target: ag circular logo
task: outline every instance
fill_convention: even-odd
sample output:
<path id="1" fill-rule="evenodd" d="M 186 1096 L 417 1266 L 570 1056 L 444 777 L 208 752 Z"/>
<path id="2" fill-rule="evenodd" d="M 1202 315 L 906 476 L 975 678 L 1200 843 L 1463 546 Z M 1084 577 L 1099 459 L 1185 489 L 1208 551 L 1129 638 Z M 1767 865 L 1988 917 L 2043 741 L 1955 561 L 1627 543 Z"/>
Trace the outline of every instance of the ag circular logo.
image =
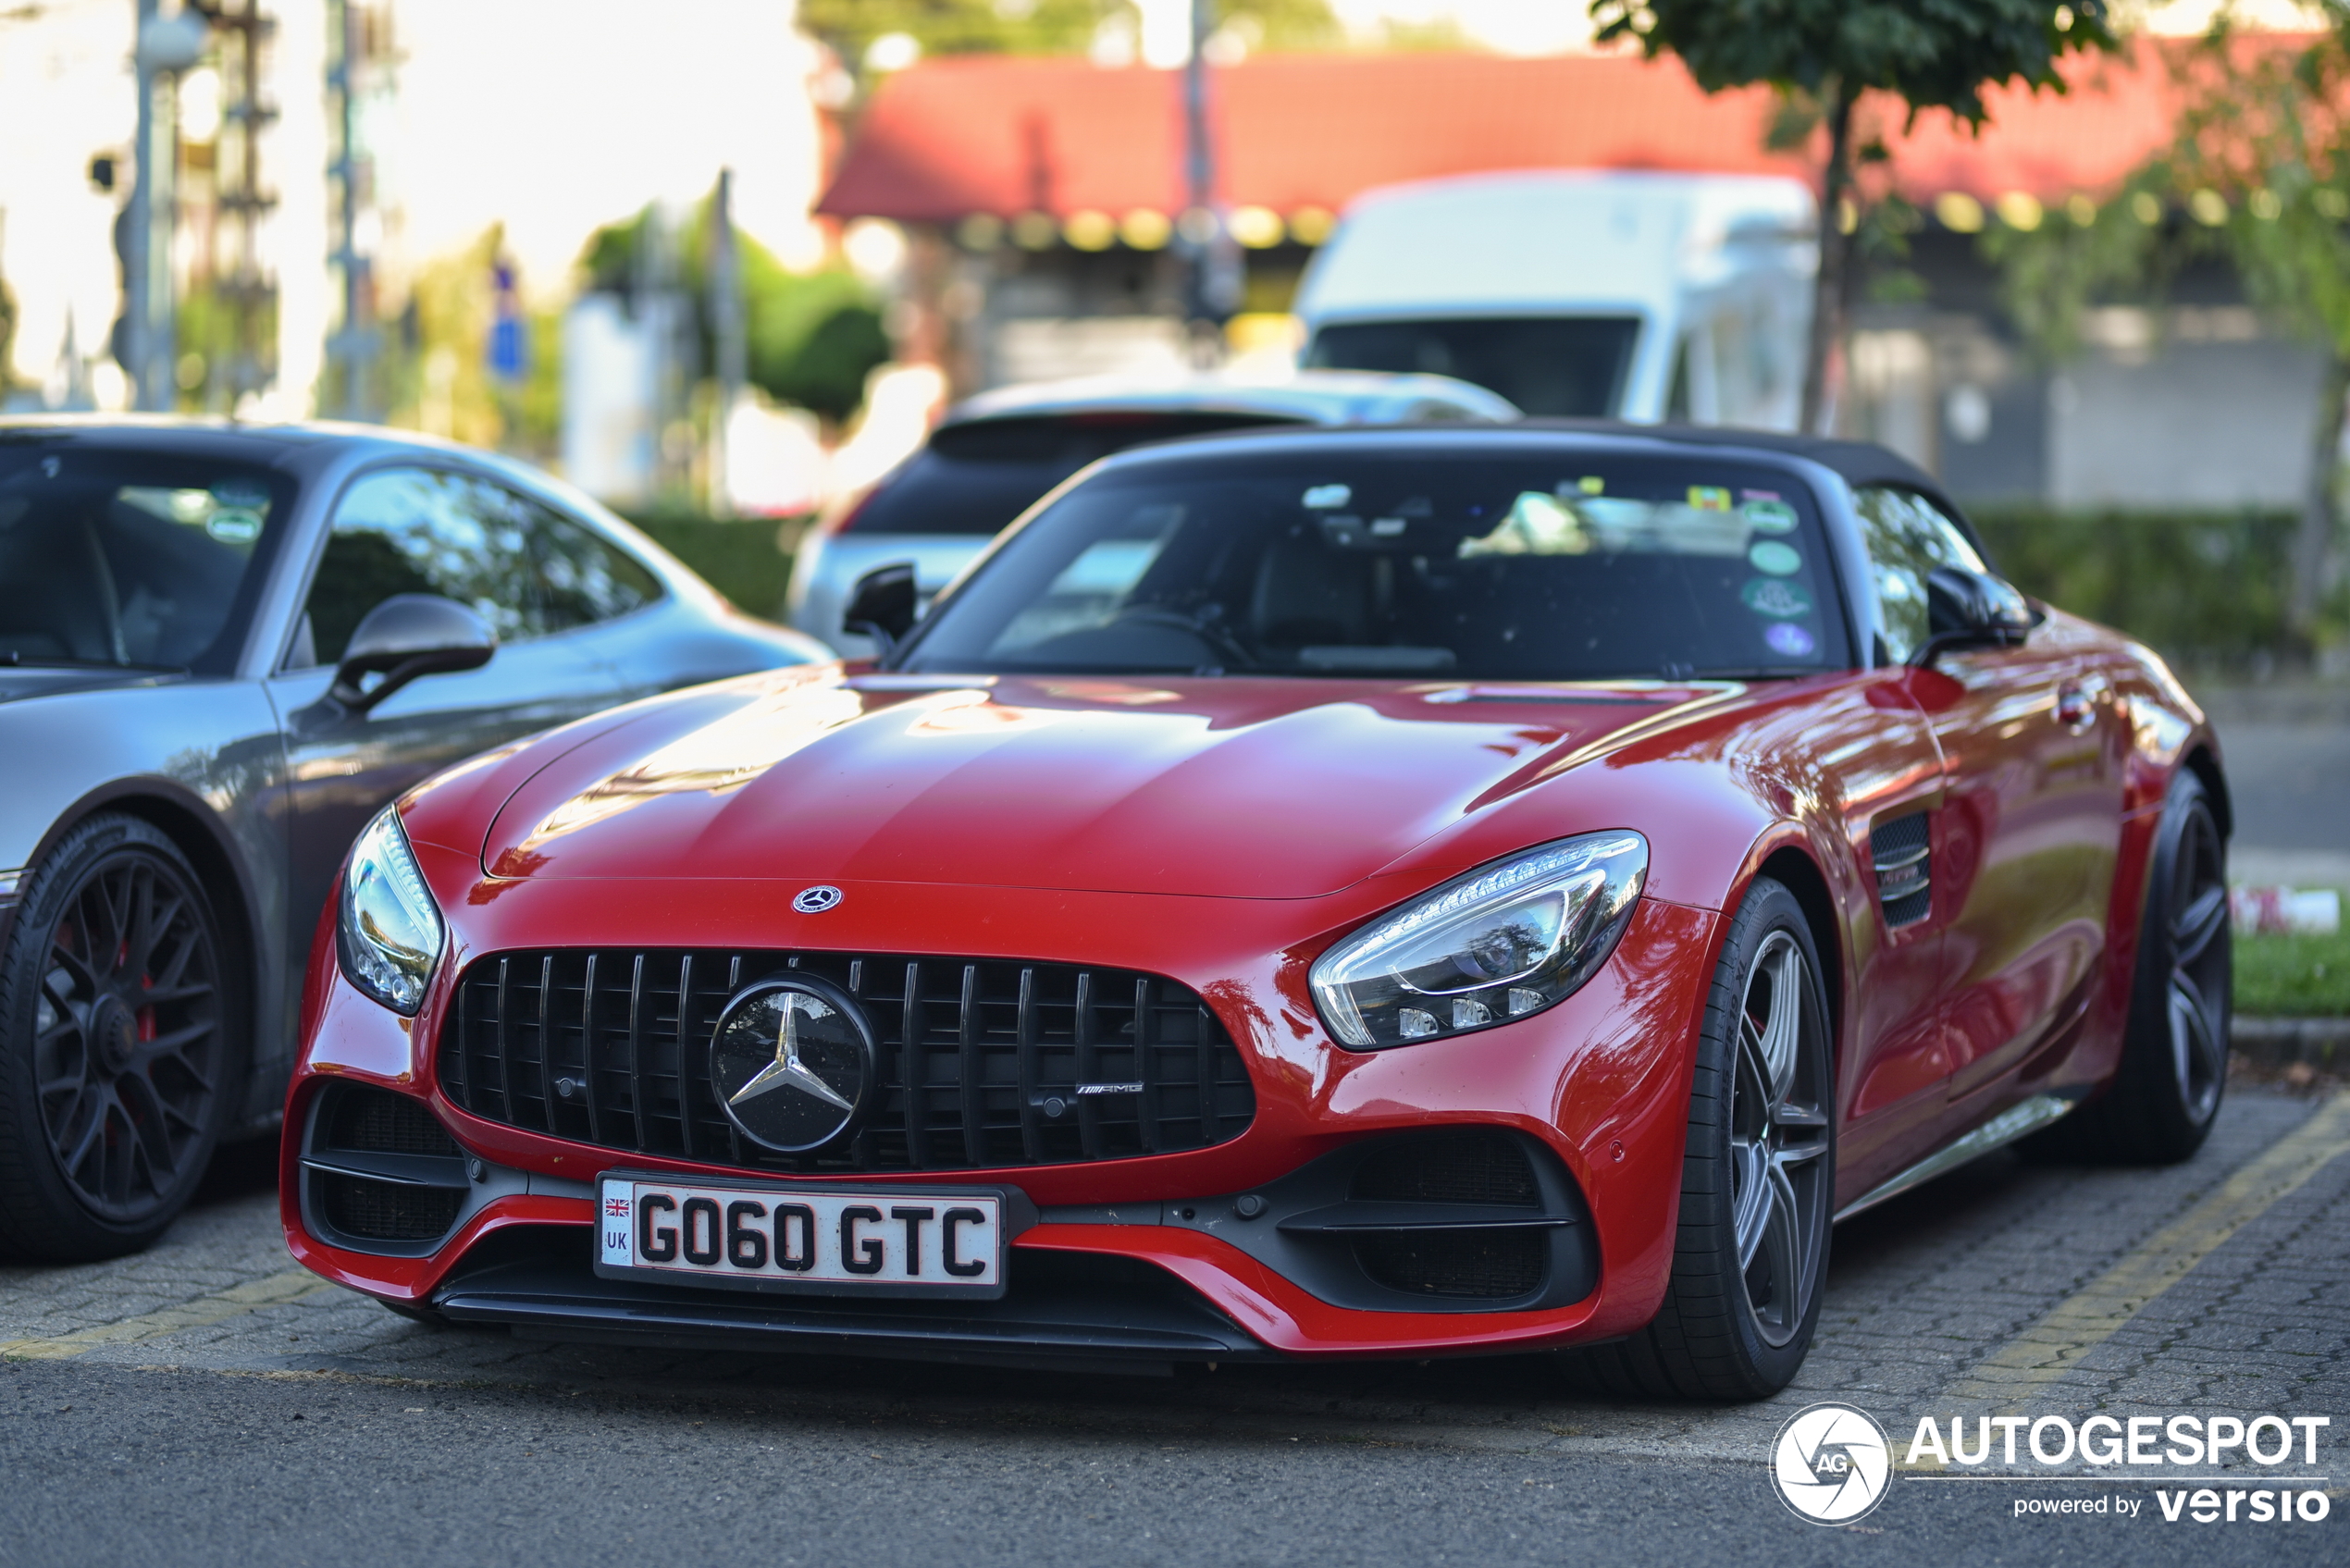
<path id="1" fill-rule="evenodd" d="M 758 982 L 736 995 L 719 1018 L 711 1046 L 711 1080 L 725 1116 L 748 1137 L 768 1149 L 788 1153 L 805 1152 L 834 1141 L 856 1124 L 878 1081 L 878 1052 L 872 1028 L 854 1000 L 838 988 L 813 977 L 794 976 Z"/>
<path id="2" fill-rule="evenodd" d="M 1882 1427 L 1866 1413 L 1841 1403 L 1823 1402 L 1800 1410 L 1781 1427 L 1773 1449 L 1774 1479 L 1782 1500 L 1800 1517 L 1824 1525 L 1844 1525 L 1864 1517 L 1881 1501 L 1891 1476 L 1891 1446 Z"/>
<path id="3" fill-rule="evenodd" d="M 811 914 L 825 912 L 839 905 L 846 896 L 838 887 L 826 884 L 821 884 L 803 889 L 792 900 L 791 906 L 798 913 Z"/>

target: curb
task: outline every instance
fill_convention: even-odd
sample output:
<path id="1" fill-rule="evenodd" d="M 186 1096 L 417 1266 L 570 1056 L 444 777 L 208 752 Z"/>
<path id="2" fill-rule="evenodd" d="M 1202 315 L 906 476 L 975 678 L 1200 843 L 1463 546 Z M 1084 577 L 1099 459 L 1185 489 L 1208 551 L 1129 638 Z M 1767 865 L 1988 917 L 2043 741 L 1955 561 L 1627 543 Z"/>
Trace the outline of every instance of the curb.
<path id="1" fill-rule="evenodd" d="M 2257 1064 L 2277 1067 L 2304 1063 L 2321 1068 L 2350 1061 L 2350 1018 L 2255 1018 L 2236 1017 L 2232 1023 L 2231 1044 L 2234 1053 Z"/>

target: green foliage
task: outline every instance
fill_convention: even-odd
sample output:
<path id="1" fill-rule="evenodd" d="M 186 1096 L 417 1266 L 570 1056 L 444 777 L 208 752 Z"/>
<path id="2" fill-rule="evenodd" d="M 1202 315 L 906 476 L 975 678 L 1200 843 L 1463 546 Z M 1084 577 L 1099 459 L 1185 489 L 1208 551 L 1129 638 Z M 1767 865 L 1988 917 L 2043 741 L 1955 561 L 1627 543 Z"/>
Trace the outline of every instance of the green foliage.
<path id="1" fill-rule="evenodd" d="M 2350 1014 L 2350 932 L 2326 935 L 2305 933 L 2239 936 L 2234 946 L 2234 1006 L 2238 1013 L 2249 1016 L 2291 1017 L 2339 1017 Z"/>
<path id="2" fill-rule="evenodd" d="M 1969 508 L 1999 571 L 2026 592 L 2076 614 L 2116 627 L 2146 643 L 2183 667 L 2211 673 L 2239 673 L 2262 667 L 2286 647 L 2285 594 L 2295 522 L 2291 512 L 2071 512 L 2041 506 L 1992 505 Z"/>
<path id="3" fill-rule="evenodd" d="M 2115 47 L 2102 0 L 2066 4 L 2051 0 L 1592 0 L 1590 10 L 1602 43 L 1633 40 L 1651 57 L 1667 51 L 1678 56 L 1707 92 L 1762 81 L 1824 100 L 1874 90 L 1899 95 L 1911 109 L 1941 107 L 1977 126 L 1984 119 L 1983 88 L 2012 80 L 2063 90 L 2056 63 L 2069 50 Z"/>
<path id="4" fill-rule="evenodd" d="M 694 513 L 656 513 L 630 518 L 639 529 L 693 570 L 746 613 L 780 622 L 793 558 L 779 548 L 782 529 L 775 518 L 723 520 Z"/>
<path id="5" fill-rule="evenodd" d="M 866 377 L 891 355 L 877 301 L 863 282 L 841 268 L 795 275 L 756 241 L 736 230 L 736 246 L 741 289 L 748 381 L 779 401 L 804 407 L 833 422 L 845 421 L 861 405 Z M 701 364 L 715 364 L 708 260 L 708 207 L 706 203 L 678 234 L 662 233 L 653 208 L 595 231 L 581 255 L 584 289 L 631 293 L 649 272 L 664 273 L 692 297 L 702 337 Z M 667 250 L 658 267 L 645 266 L 647 257 Z"/>

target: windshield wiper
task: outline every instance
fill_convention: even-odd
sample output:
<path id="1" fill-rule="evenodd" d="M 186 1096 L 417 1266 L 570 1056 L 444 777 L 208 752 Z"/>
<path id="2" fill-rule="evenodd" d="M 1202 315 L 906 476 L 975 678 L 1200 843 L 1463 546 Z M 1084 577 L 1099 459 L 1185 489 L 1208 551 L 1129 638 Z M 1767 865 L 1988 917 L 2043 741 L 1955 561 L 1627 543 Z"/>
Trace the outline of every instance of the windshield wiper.
<path id="1" fill-rule="evenodd" d="M 1757 667 L 1713 669 L 1700 671 L 1674 678 L 1689 681 L 1786 679 L 1802 678 L 1825 673 L 1820 669 L 1805 667 Z"/>

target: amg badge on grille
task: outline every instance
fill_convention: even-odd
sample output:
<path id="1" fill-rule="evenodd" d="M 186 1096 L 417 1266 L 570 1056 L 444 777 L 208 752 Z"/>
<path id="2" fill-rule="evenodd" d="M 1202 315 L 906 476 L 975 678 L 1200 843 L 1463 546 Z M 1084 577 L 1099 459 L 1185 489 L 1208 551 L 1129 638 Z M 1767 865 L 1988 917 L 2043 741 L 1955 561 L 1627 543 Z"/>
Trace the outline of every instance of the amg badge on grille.
<path id="1" fill-rule="evenodd" d="M 748 1138 L 779 1153 L 807 1151 L 832 1142 L 854 1127 L 878 1080 L 878 1055 L 872 1030 L 855 1001 L 839 989 L 811 976 L 763 981 L 735 995 L 718 1019 L 711 1047 L 711 1080 L 724 1114 Z"/>

